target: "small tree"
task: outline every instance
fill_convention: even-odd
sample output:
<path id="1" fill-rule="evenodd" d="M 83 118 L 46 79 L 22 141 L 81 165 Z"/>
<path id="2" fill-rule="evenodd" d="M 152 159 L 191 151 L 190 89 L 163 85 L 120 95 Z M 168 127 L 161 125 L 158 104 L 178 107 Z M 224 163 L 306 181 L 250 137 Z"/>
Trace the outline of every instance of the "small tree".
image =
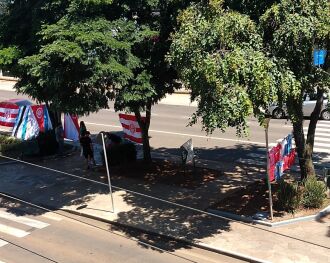
<path id="1" fill-rule="evenodd" d="M 326 73 L 329 64 L 328 60 L 324 69 L 319 69 L 312 67 L 312 53 L 315 43 L 329 50 L 329 17 L 330 5 L 328 1 L 297 1 L 283 0 L 271 7 L 264 1 L 260 6 L 267 7 L 265 13 L 250 9 L 248 5 L 239 6 L 240 12 L 230 10 L 221 0 L 210 0 L 208 4 L 204 3 L 192 6 L 183 12 L 179 18 L 180 28 L 174 35 L 169 59 L 179 72 L 182 79 L 192 90 L 192 98 L 198 101 L 198 109 L 194 116 L 192 123 L 196 122 L 197 118 L 201 117 L 203 126 L 207 132 L 213 132 L 217 127 L 223 131 L 228 127 L 236 127 L 239 135 L 246 131 L 247 125 L 246 120 L 252 114 L 258 118 L 261 124 L 265 116 L 262 109 L 267 109 L 270 102 L 277 101 L 281 104 L 286 103 L 293 126 L 300 164 L 302 178 L 314 174 L 312 156 L 316 123 L 319 117 L 324 93 L 329 90 L 329 77 Z M 303 126 L 302 101 L 305 92 L 311 91 L 317 88 L 317 104 L 312 115 L 306 142 L 304 137 Z M 227 1 L 231 7 L 236 1 Z"/>
<path id="2" fill-rule="evenodd" d="M 143 140 L 144 159 L 149 162 L 151 158 L 148 132 L 151 118 L 151 107 L 177 86 L 175 71 L 169 67 L 165 59 L 170 43 L 168 38 L 176 23 L 176 14 L 191 1 L 164 1 L 144 0 L 140 1 L 118 0 L 84 1 L 79 0 L 71 1 L 39 1 L 35 0 L 28 3 L 16 1 L 10 10 L 9 15 L 2 21 L 14 31 L 13 37 L 8 31 L 3 32 L 3 47 L 16 45 L 21 53 L 19 56 L 13 56 L 9 63 L 12 69 L 17 69 L 16 74 L 20 79 L 16 87 L 19 92 L 27 94 L 39 101 L 52 104 L 54 108 L 64 111 L 84 114 L 108 107 L 108 100 L 115 100 L 115 110 L 122 110 L 134 113 L 141 127 Z M 16 26 L 26 26 L 23 21 L 18 19 L 20 13 L 24 14 L 28 20 L 37 21 L 31 26 L 27 26 L 25 39 L 8 21 L 15 21 Z M 146 111 L 146 121 L 142 122 L 141 112 Z M 35 18 L 35 13 L 44 15 Z M 54 17 L 48 17 L 52 10 Z"/>

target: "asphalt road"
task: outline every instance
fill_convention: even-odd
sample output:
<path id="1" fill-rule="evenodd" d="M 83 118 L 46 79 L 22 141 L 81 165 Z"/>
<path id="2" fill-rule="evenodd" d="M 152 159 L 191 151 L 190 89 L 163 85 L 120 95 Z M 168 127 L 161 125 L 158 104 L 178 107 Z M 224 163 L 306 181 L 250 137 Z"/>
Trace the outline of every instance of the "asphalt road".
<path id="1" fill-rule="evenodd" d="M 168 244 L 174 242 L 163 238 L 144 236 L 143 243 L 136 241 L 140 238 L 132 238 L 135 236 L 140 237 L 141 233 L 135 232 L 131 232 L 131 238 L 125 237 L 121 232 L 120 228 L 101 222 L 90 219 L 83 218 L 62 212 L 58 213 L 46 212 L 36 208 L 5 198 L 0 198 L 2 205 L 0 209 L 0 263 L 7 263 L 21 262 L 28 263 L 58 262 L 73 263 L 79 262 L 80 263 L 125 262 L 129 263 L 138 262 L 164 262 L 183 263 L 192 262 L 219 263 L 223 262 L 234 263 L 243 261 L 235 259 L 222 255 L 196 248 L 189 247 L 185 248 L 181 245 L 182 248 L 176 250 L 171 249 L 172 252 L 168 253 Z M 147 245 L 152 243 L 153 247 Z"/>
<path id="2" fill-rule="evenodd" d="M 179 149 L 182 144 L 192 137 L 194 148 L 197 153 L 198 158 L 207 160 L 233 162 L 240 162 L 258 160 L 262 159 L 264 164 L 265 146 L 265 132 L 256 119 L 252 118 L 248 120 L 249 130 L 249 135 L 238 139 L 235 128 L 229 128 L 224 134 L 220 131 L 216 131 L 209 136 L 203 131 L 200 123 L 193 126 L 188 126 L 189 119 L 196 109 L 194 106 L 183 106 L 163 104 L 158 104 L 153 107 L 152 112 L 152 117 L 150 129 L 150 144 L 154 151 L 160 153 L 164 152 L 173 154 L 180 155 Z M 88 116 L 82 117 L 79 120 L 84 120 L 89 130 L 93 133 L 97 133 L 101 131 L 123 131 L 119 120 L 118 113 L 114 112 L 112 103 L 109 109 L 101 110 Z M 271 119 L 269 133 L 269 142 L 274 144 L 278 140 L 283 138 L 292 131 L 292 126 L 290 122 L 284 119 L 280 120 Z M 330 122 L 321 123 L 321 143 L 316 140 L 316 144 L 320 143 L 327 153 L 315 156 L 322 156 L 322 162 L 328 163 L 330 150 Z M 18 97 L 28 98 L 26 96 L 18 95 L 15 92 L 0 90 L 0 100 Z M 172 102 L 176 100 L 179 105 L 187 105 L 190 103 L 181 103 L 188 100 L 188 95 L 177 96 L 172 98 Z M 305 120 L 305 125 L 307 128 L 309 121 Z"/>

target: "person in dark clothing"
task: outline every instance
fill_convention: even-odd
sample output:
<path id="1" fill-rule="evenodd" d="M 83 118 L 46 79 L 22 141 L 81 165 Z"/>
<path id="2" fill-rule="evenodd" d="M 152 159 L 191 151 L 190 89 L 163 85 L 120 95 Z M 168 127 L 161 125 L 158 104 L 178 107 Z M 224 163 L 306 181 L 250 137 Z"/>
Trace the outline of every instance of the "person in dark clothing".
<path id="1" fill-rule="evenodd" d="M 58 123 L 57 128 L 56 126 L 55 132 L 56 140 L 58 144 L 58 153 L 59 155 L 63 155 L 64 149 L 64 131 L 61 123 Z"/>
<path id="2" fill-rule="evenodd" d="M 89 138 L 90 133 L 89 131 L 85 131 L 80 139 L 80 143 L 83 150 L 83 154 L 87 161 L 87 169 L 91 168 L 91 163 L 95 164 L 94 158 L 92 141 L 90 137 Z"/>

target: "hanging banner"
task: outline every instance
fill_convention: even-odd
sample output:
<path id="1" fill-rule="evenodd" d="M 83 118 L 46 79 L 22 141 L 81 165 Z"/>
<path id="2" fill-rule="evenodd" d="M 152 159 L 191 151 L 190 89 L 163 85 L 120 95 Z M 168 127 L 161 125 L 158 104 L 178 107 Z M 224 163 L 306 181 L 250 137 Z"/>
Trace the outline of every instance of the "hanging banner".
<path id="1" fill-rule="evenodd" d="M 15 104 L 11 103 L 1 102 L 0 105 L 0 126 L 3 126 L 13 128 L 15 125 L 16 119 L 18 115 L 19 110 L 19 106 L 18 106 Z"/>
<path id="2" fill-rule="evenodd" d="M 67 113 L 64 116 L 64 137 L 71 140 L 75 141 L 79 141 L 79 131 L 78 116 L 76 115 L 71 115 Z"/>
<path id="3" fill-rule="evenodd" d="M 20 107 L 17 119 L 12 133 L 12 136 L 23 140 L 29 140 L 35 138 L 39 135 L 39 130 L 40 132 L 38 121 L 37 121 L 32 109 L 31 106 L 23 106 L 21 107 Z"/>
<path id="4" fill-rule="evenodd" d="M 131 141 L 142 144 L 142 136 L 141 129 L 137 121 L 135 116 L 126 114 L 119 114 L 119 116 L 120 122 L 123 128 L 124 136 L 126 138 Z M 145 117 L 142 117 L 142 121 L 145 121 Z"/>
<path id="5" fill-rule="evenodd" d="M 37 121 L 39 126 L 40 132 L 44 132 L 52 129 L 53 128 L 46 105 L 32 105 L 31 108 Z"/>
<path id="6" fill-rule="evenodd" d="M 279 143 L 270 150 L 268 151 L 269 165 L 268 169 L 269 171 L 269 175 L 270 181 L 276 180 L 280 180 L 283 175 L 285 170 L 290 169 L 290 167 L 294 164 L 296 155 L 296 151 L 292 146 L 292 142 L 293 138 L 292 134 L 290 134 L 287 136 Z"/>

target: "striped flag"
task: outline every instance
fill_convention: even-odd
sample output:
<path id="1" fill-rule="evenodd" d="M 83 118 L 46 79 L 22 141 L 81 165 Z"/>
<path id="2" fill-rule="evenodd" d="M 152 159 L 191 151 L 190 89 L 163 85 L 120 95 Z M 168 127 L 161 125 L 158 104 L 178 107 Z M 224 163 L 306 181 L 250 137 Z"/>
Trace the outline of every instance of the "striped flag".
<path id="1" fill-rule="evenodd" d="M 142 143 L 142 136 L 141 129 L 134 115 L 123 114 L 119 114 L 119 119 L 122 126 L 123 127 L 124 137 L 131 141 L 138 143 Z M 145 121 L 145 117 L 142 117 L 142 121 Z"/>
<path id="2" fill-rule="evenodd" d="M 23 140 L 29 140 L 37 137 L 38 136 L 40 131 L 38 123 L 31 107 L 32 106 L 22 106 L 20 108 L 16 123 L 12 132 L 12 136 Z"/>
<path id="3" fill-rule="evenodd" d="M 66 113 L 64 116 L 64 137 L 71 140 L 75 141 L 79 141 L 79 130 L 80 130 L 78 122 L 78 116 L 76 115 L 71 115 Z"/>
<path id="4" fill-rule="evenodd" d="M 15 104 L 11 103 L 1 102 L 0 105 L 0 126 L 4 126 L 12 128 L 16 125 L 15 124 L 18 114 L 19 110 L 19 106 L 18 106 Z"/>
<path id="5" fill-rule="evenodd" d="M 31 108 L 37 121 L 39 126 L 40 132 L 44 132 L 50 130 L 52 130 L 52 124 L 49 115 L 46 105 L 32 105 Z"/>

